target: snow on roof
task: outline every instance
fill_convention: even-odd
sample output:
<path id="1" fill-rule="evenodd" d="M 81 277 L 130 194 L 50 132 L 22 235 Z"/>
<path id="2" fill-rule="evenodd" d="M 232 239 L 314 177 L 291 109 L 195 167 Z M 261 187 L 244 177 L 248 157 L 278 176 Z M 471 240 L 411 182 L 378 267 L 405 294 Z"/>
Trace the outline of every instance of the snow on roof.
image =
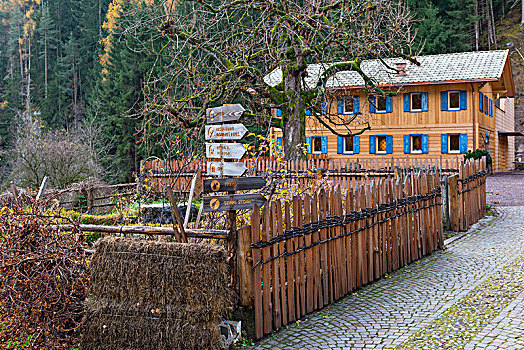
<path id="1" fill-rule="evenodd" d="M 405 84 L 414 85 L 418 83 L 426 83 L 474 81 L 490 81 L 497 80 L 501 77 L 509 52 L 508 50 L 494 50 L 492 51 L 481 51 L 420 56 L 416 57 L 421 66 L 416 65 L 404 59 L 398 58 L 385 59 L 386 64 L 394 68 L 400 63 L 406 63 L 405 76 L 397 76 L 397 72 L 387 67 L 378 60 L 366 60 L 362 62 L 361 67 L 362 71 L 377 81 L 379 85 L 401 85 Z M 341 88 L 360 87 L 364 86 L 364 79 L 355 71 L 342 71 L 329 78 L 326 84 L 327 88 Z M 313 88 L 317 83 L 319 75 L 331 64 L 312 64 L 307 67 L 307 76 L 305 80 L 306 88 Z M 277 86 L 282 81 L 282 72 L 279 67 L 267 75 L 263 80 L 270 86 Z"/>

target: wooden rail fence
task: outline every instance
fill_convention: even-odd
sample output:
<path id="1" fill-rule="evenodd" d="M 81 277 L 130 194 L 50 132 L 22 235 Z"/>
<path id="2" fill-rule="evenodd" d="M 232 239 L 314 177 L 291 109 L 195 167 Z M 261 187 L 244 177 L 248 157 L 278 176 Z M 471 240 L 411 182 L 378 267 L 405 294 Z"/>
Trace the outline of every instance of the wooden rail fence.
<path id="1" fill-rule="evenodd" d="M 250 282 L 249 286 L 242 289 L 240 299 L 244 302 L 252 301 L 255 318 L 255 332 L 257 339 L 305 315 L 347 295 L 351 291 L 438 249 L 443 247 L 441 216 L 440 181 L 438 173 L 431 175 L 422 173 L 399 179 L 377 179 L 368 183 L 358 182 L 351 188 L 345 190 L 339 185 L 327 192 L 323 190 L 316 194 L 293 198 L 291 202 L 277 200 L 265 206 L 262 212 L 256 206 L 252 213 L 250 230 L 241 230 L 239 258 L 243 261 L 239 264 L 240 280 Z"/>

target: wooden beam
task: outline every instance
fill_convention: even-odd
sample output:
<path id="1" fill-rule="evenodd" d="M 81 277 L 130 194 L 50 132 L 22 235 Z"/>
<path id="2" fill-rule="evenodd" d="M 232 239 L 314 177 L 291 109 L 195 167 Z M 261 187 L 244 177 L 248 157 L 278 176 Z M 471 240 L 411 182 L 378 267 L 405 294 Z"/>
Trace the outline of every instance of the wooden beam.
<path id="1" fill-rule="evenodd" d="M 163 235 L 176 235 L 176 231 L 174 229 L 167 227 L 139 226 L 116 226 L 94 225 L 83 224 L 75 225 L 67 224 L 65 225 L 53 225 L 54 230 L 58 228 L 65 231 L 69 231 L 75 228 L 79 228 L 81 231 L 88 232 L 121 233 L 122 234 L 140 234 Z M 194 238 L 202 238 L 225 239 L 227 238 L 228 231 L 224 230 L 207 230 L 187 229 L 186 236 Z"/>

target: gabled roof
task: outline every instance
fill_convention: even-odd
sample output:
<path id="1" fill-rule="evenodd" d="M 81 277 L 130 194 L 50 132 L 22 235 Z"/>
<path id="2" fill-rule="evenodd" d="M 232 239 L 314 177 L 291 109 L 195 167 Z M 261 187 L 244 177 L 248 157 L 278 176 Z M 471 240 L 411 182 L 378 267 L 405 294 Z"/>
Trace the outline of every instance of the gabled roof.
<path id="1" fill-rule="evenodd" d="M 398 58 L 385 59 L 386 64 L 394 68 L 399 63 L 406 63 L 406 76 L 397 76 L 397 72 L 388 68 L 378 60 L 366 60 L 362 62 L 361 67 L 362 71 L 377 81 L 379 85 L 391 85 L 395 86 L 402 85 L 409 85 L 468 82 L 498 81 L 502 76 L 505 65 L 508 60 L 509 50 L 494 50 L 492 51 L 481 51 L 421 56 L 415 57 L 421 66 L 416 65 L 404 59 Z M 342 71 L 329 78 L 326 84 L 326 88 L 355 88 L 364 86 L 364 81 L 356 71 Z M 318 78 L 322 71 L 332 64 L 312 64 L 307 67 L 306 88 L 312 88 L 318 83 Z M 282 72 L 279 67 L 267 75 L 264 80 L 269 86 L 275 86 L 282 81 Z"/>

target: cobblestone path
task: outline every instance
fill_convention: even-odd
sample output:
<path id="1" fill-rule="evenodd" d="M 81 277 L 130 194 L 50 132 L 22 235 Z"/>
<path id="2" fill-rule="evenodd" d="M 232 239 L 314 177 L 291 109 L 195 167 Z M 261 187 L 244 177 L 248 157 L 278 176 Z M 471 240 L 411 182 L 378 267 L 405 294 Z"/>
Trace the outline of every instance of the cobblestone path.
<path id="1" fill-rule="evenodd" d="M 481 220 L 462 238 L 452 243 L 445 249 L 399 270 L 343 299 L 328 308 L 312 314 L 306 319 L 263 339 L 252 348 L 257 349 L 424 349 L 524 349 L 524 206 L 498 207 L 500 216 Z"/>

